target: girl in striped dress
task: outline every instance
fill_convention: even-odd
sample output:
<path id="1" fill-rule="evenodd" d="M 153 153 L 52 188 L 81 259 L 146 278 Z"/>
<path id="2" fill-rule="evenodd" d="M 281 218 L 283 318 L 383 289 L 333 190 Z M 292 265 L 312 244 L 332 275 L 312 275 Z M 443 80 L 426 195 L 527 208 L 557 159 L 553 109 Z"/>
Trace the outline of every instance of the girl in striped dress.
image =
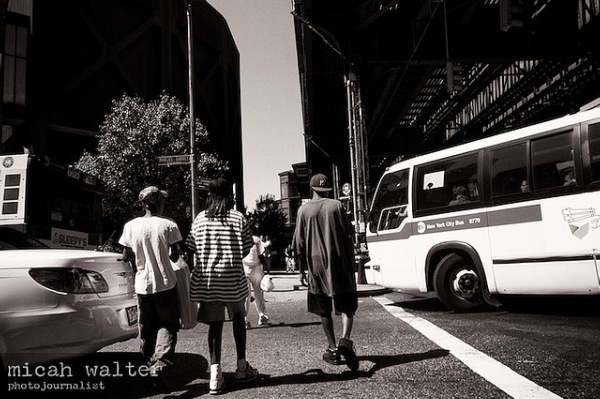
<path id="1" fill-rule="evenodd" d="M 234 338 L 237 354 L 237 369 L 235 375 L 235 381 L 247 382 L 257 378 L 258 372 L 245 359 L 246 350 L 245 301 L 249 294 L 247 280 L 243 269 L 242 260 L 250 251 L 253 243 L 250 229 L 243 214 L 236 210 L 232 209 L 233 201 L 232 187 L 227 180 L 220 178 L 210 182 L 206 210 L 199 213 L 195 219 L 186 242 L 188 248 L 195 253 L 195 265 L 191 276 L 190 291 L 191 300 L 199 303 L 198 321 L 209 325 L 208 342 L 211 364 L 210 370 L 209 392 L 213 394 L 222 393 L 224 386 L 224 381 L 221 368 L 221 354 L 223 323 L 227 318 L 232 320 Z"/>

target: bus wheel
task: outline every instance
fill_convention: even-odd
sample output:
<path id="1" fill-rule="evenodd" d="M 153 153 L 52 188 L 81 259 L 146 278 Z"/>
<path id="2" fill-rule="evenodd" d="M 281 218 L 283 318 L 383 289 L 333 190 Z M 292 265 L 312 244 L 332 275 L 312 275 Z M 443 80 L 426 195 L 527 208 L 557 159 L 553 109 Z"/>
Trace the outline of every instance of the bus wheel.
<path id="1" fill-rule="evenodd" d="M 475 310 L 484 306 L 484 302 L 482 292 L 481 281 L 477 273 L 473 264 L 454 253 L 444 256 L 437 266 L 434 275 L 434 284 L 435 290 L 440 301 L 448 308 L 457 311 Z"/>

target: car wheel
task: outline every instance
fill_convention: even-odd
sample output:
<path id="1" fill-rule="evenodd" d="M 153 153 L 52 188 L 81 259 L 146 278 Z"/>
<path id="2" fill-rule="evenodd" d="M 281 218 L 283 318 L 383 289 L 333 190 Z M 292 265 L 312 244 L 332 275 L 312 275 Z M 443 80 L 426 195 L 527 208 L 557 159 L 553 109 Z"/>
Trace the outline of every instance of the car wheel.
<path id="1" fill-rule="evenodd" d="M 437 265 L 434 275 L 434 287 L 440 301 L 448 308 L 455 311 L 471 311 L 480 309 L 484 306 L 484 302 L 482 292 L 482 283 L 473 264 L 470 260 L 466 260 L 456 253 L 452 253 L 445 256 Z"/>

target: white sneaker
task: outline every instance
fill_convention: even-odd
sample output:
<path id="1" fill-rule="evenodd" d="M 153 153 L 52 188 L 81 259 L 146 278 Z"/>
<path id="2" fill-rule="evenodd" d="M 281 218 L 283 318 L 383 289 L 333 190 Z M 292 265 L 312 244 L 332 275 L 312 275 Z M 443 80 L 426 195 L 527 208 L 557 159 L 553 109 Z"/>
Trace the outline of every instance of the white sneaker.
<path id="1" fill-rule="evenodd" d="M 222 373 L 220 364 L 218 365 L 211 365 L 211 368 L 209 384 L 209 393 L 212 395 L 221 394 L 224 388 L 224 379 Z"/>
<path id="2" fill-rule="evenodd" d="M 238 366 L 238 368 L 235 373 L 235 381 L 242 382 L 249 382 L 255 380 L 258 376 L 259 372 L 255 369 L 246 361 L 246 366 L 245 370 L 240 370 Z"/>
<path id="3" fill-rule="evenodd" d="M 268 324 L 269 320 L 269 317 L 263 314 L 259 318 L 258 323 L 259 327 L 260 325 L 264 325 Z"/>

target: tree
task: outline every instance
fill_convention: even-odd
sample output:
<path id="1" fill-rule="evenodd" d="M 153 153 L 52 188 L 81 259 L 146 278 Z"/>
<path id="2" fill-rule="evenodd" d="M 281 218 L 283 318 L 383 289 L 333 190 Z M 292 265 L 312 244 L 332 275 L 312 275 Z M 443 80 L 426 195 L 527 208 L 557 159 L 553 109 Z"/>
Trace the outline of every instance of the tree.
<path id="1" fill-rule="evenodd" d="M 275 199 L 273 195 L 261 195 L 256 201 L 256 209 L 246 214 L 248 221 L 253 228 L 255 234 L 260 235 L 268 235 L 271 239 L 272 251 L 276 253 L 271 255 L 275 266 L 279 266 L 285 249 L 290 242 L 291 238 L 290 232 L 286 224 L 286 216 L 280 208 L 279 204 Z"/>
<path id="2" fill-rule="evenodd" d="M 85 152 L 75 166 L 82 171 L 92 174 L 101 180 L 105 191 L 103 199 L 103 215 L 112 226 L 117 229 L 126 221 L 142 211 L 137 199 L 140 190 L 149 185 L 155 185 L 169 192 L 165 215 L 171 217 L 182 227 L 190 223 L 191 186 L 189 165 L 158 166 L 158 156 L 189 154 L 189 115 L 186 107 L 176 98 L 163 93 L 157 100 L 145 101 L 137 96 L 131 97 L 125 94 L 118 100 L 113 101 L 111 110 L 100 127 L 99 141 L 95 153 Z M 205 177 L 220 177 L 228 170 L 227 163 L 210 150 L 208 134 L 205 128 L 198 120 L 195 125 L 195 152 L 197 164 L 197 175 Z"/>

